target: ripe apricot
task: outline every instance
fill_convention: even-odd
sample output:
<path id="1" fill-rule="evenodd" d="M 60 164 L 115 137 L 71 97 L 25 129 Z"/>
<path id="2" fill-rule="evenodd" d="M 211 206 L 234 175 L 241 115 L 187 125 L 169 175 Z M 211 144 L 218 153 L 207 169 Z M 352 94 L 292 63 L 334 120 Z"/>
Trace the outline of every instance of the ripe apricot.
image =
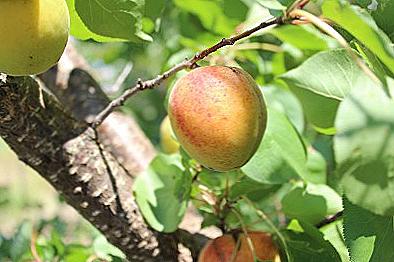
<path id="1" fill-rule="evenodd" d="M 198 260 L 200 262 L 251 262 L 255 261 L 252 250 L 244 234 L 240 234 L 237 239 L 229 233 L 218 238 L 208 241 L 208 242 L 201 251 Z M 273 242 L 270 234 L 259 232 L 248 232 L 248 235 L 252 243 L 256 258 L 262 261 L 280 261 L 279 253 L 277 248 Z"/>
<path id="2" fill-rule="evenodd" d="M 170 121 L 174 132 L 179 142 L 188 154 L 206 167 L 219 171 L 227 171 L 241 167 L 250 159 L 257 149 L 260 143 L 266 127 L 267 116 L 266 107 L 261 91 L 251 76 L 240 68 L 220 66 L 208 66 L 195 69 L 178 80 L 171 91 L 168 108 Z"/>
<path id="3" fill-rule="evenodd" d="M 37 74 L 47 70 L 56 63 L 62 54 L 68 39 L 69 27 L 69 15 L 67 6 L 65 0 L 0 0 L 0 15 L 1 19 L 0 32 L 1 37 L 0 46 L 0 72 L 12 75 L 26 75 Z"/>

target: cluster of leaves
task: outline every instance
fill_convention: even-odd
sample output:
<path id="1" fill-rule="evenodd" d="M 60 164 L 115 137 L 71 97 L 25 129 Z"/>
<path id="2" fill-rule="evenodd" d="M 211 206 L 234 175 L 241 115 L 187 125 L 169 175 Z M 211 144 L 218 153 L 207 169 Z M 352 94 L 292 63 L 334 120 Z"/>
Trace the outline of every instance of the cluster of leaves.
<path id="1" fill-rule="evenodd" d="M 49 221 L 41 220 L 38 227 L 33 227 L 32 223 L 27 221 L 22 222 L 16 230 L 12 237 L 8 238 L 0 235 L 0 261 L 32 261 L 38 258 L 44 261 L 68 261 L 72 262 L 89 261 L 110 261 L 119 262 L 125 259 L 124 255 L 120 250 L 108 243 L 104 236 L 97 231 L 93 232 L 94 238 L 93 244 L 89 246 L 73 242 L 65 243 L 63 239 L 67 232 L 67 226 L 65 221 L 56 218 Z"/>
<path id="2" fill-rule="evenodd" d="M 170 156 L 161 154 L 152 163 L 149 169 L 138 177 L 134 189 L 137 201 L 147 222 L 158 231 L 170 232 L 176 230 L 190 200 L 204 216 L 204 226 L 216 225 L 226 230 L 243 228 L 274 232 L 284 250 L 284 257 L 291 261 L 370 261 L 394 261 L 394 251 L 390 246 L 394 237 L 393 221 L 394 211 L 394 138 L 394 104 L 393 100 L 394 76 L 394 25 L 391 17 L 394 12 L 394 4 L 391 0 L 361 1 L 332 0 L 327 1 L 312 1 L 306 7 L 308 11 L 327 18 L 336 24 L 335 28 L 345 37 L 356 56 L 364 61 L 379 81 L 372 78 L 356 63 L 354 57 L 336 41 L 309 24 L 301 25 L 284 25 L 256 35 L 240 44 L 221 50 L 202 63 L 233 65 L 241 66 L 253 76 L 262 89 L 268 104 L 268 127 L 262 142 L 255 156 L 240 170 L 227 173 L 218 173 L 203 169 L 183 152 Z M 158 48 L 164 60 L 155 60 L 162 70 L 224 37 L 245 29 L 271 15 L 281 15 L 294 1 L 213 0 L 172 0 L 119 1 L 115 4 L 104 0 L 89 1 L 68 0 L 72 19 L 72 33 L 76 38 L 100 41 L 115 41 L 130 40 L 136 42 L 155 40 L 150 44 L 144 44 L 144 56 Z M 328 216 L 333 215 L 343 210 L 343 218 L 320 228 L 313 226 Z"/>

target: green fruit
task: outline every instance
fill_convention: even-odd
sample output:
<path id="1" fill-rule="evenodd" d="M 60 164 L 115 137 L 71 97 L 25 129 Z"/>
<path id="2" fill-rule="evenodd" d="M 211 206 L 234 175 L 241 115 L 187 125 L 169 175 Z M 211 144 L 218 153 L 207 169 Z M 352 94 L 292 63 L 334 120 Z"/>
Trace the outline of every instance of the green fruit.
<path id="1" fill-rule="evenodd" d="M 176 137 L 186 152 L 204 166 L 219 171 L 227 171 L 241 167 L 251 158 L 256 151 L 260 143 L 266 127 L 267 116 L 266 107 L 262 94 L 258 87 L 250 75 L 241 69 L 232 67 L 215 66 L 197 68 L 179 79 L 172 90 L 169 99 L 169 118 Z"/>
<path id="2" fill-rule="evenodd" d="M 167 115 L 163 120 L 160 127 L 160 141 L 161 147 L 164 153 L 171 154 L 175 153 L 179 151 L 179 144 L 173 136 L 173 133 L 169 119 Z"/>
<path id="3" fill-rule="evenodd" d="M 0 15 L 1 19 L 0 30 L 1 39 L 0 44 L 0 72 L 12 75 L 28 75 L 37 74 L 45 71 L 55 64 L 59 59 L 63 52 L 67 42 L 69 30 L 69 14 L 65 0 L 0 0 Z"/>

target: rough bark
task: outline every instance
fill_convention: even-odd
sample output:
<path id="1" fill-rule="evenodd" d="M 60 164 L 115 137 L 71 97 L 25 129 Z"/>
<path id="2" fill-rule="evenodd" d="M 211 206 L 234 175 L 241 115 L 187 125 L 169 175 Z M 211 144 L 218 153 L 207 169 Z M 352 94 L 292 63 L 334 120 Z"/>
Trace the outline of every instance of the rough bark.
<path id="1" fill-rule="evenodd" d="M 40 80 L 44 83 L 45 87 L 53 93 L 63 106 L 67 110 L 78 120 L 90 123 L 98 113 L 99 113 L 109 104 L 110 100 L 102 90 L 100 86 L 91 75 L 89 66 L 81 56 L 76 51 L 71 42 L 70 42 L 58 64 L 43 74 L 39 75 Z M 111 151 L 118 160 L 132 176 L 136 175 L 147 167 L 156 154 L 154 147 L 133 118 L 120 112 L 114 112 L 103 123 L 98 130 L 100 140 L 106 147 L 106 149 Z"/>
<path id="2" fill-rule="evenodd" d="M 37 83 L 29 77 L 15 78 L 8 78 L 0 83 L 0 135 L 16 153 L 21 161 L 32 167 L 52 185 L 57 191 L 63 195 L 67 202 L 104 234 L 110 242 L 121 249 L 131 261 L 178 261 L 178 241 L 182 241 L 186 246 L 198 249 L 205 239 L 189 235 L 186 231 L 179 231 L 173 234 L 160 234 L 147 227 L 135 203 L 131 192 L 132 178 L 128 173 L 117 161 L 115 157 L 98 142 L 96 132 L 83 123 L 76 120 L 63 111 L 56 100 L 45 92 L 41 93 Z"/>

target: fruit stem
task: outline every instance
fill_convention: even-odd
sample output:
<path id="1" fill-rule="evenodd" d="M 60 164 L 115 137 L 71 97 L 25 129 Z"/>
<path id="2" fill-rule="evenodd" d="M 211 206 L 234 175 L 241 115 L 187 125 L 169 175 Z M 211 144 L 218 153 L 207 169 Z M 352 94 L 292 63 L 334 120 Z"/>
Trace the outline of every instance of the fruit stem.
<path id="1" fill-rule="evenodd" d="M 283 235 L 274 224 L 263 211 L 257 208 L 256 206 L 250 199 L 243 195 L 243 196 L 240 197 L 247 202 L 256 212 L 262 219 L 262 220 L 267 222 L 267 223 L 275 233 L 278 237 L 283 246 L 287 259 L 287 261 L 291 261 L 290 256 L 288 252 L 288 249 L 287 244 Z"/>
<path id="2" fill-rule="evenodd" d="M 242 217 L 240 213 L 234 208 L 232 211 L 237 217 L 240 223 L 241 223 L 241 227 L 247 241 L 248 245 L 250 248 L 252 252 L 253 258 L 256 259 L 256 252 L 252 241 L 248 234 L 246 226 L 242 219 Z"/>

